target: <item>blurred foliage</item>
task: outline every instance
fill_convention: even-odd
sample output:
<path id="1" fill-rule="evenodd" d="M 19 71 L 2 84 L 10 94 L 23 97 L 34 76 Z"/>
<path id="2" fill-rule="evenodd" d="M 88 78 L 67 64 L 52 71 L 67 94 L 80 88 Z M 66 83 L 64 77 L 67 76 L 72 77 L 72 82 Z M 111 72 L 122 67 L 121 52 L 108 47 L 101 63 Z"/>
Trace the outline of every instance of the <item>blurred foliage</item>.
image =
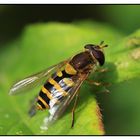
<path id="1" fill-rule="evenodd" d="M 107 22 L 107 21 L 113 25 L 120 30 L 127 33 L 132 33 L 132 32 L 140 27 L 139 24 L 140 26 L 140 17 L 139 19 L 140 11 L 140 5 L 105 5 L 107 6 L 102 6 L 104 11 L 104 15 L 103 19 Z"/>
<path id="2" fill-rule="evenodd" d="M 67 22 L 71 22 L 80 20 L 84 19 L 90 19 L 104 23 L 107 23 L 113 26 L 120 31 L 126 33 L 126 34 L 131 33 L 138 28 L 139 28 L 140 22 L 140 17 L 139 19 L 140 11 L 140 5 L 95 5 L 91 5 L 87 4 L 85 5 L 0 5 L 0 43 L 4 43 L 11 40 L 12 39 L 19 36 L 23 28 L 27 25 L 32 23 L 36 23 L 52 21 Z"/>

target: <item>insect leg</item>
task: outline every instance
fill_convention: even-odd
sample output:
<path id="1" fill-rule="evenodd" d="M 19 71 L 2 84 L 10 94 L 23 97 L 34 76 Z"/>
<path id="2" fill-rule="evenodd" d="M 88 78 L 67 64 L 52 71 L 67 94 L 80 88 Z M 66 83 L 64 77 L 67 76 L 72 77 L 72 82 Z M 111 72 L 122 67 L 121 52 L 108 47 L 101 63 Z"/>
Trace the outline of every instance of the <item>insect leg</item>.
<path id="1" fill-rule="evenodd" d="M 100 69 L 96 69 L 95 72 L 99 72 L 103 73 L 108 71 L 108 68 L 102 68 Z"/>
<path id="2" fill-rule="evenodd" d="M 92 80 L 88 79 L 85 80 L 90 84 L 97 86 L 103 86 L 104 88 L 103 92 L 101 93 L 110 93 L 110 91 L 106 88 L 111 85 L 110 83 L 106 83 L 96 82 Z"/>
<path id="3" fill-rule="evenodd" d="M 101 85 L 105 88 L 104 89 L 102 93 L 110 93 L 110 91 L 106 88 L 108 87 L 112 84 L 108 82 L 105 82 L 100 84 Z M 102 69 L 97 69 L 95 72 L 103 73 L 108 72 L 108 68 L 100 68 Z M 100 78 L 100 75 L 99 76 Z M 95 84 L 94 83 L 94 85 L 95 85 Z"/>
<path id="4" fill-rule="evenodd" d="M 110 89 L 109 91 L 105 86 L 104 89 L 101 93 L 110 93 Z"/>
<path id="5" fill-rule="evenodd" d="M 72 111 L 72 121 L 71 128 L 75 127 L 74 126 L 74 118 L 75 116 L 74 115 L 77 103 L 79 94 L 79 90 L 78 93 L 76 95 L 73 108 Z"/>
<path id="6" fill-rule="evenodd" d="M 95 72 L 100 73 L 105 73 L 109 71 L 108 68 L 102 68 L 100 69 L 96 69 Z M 110 83 L 102 83 L 102 85 L 106 86 L 110 85 Z M 98 77 L 102 76 L 102 74 L 98 74 Z"/>
<path id="7" fill-rule="evenodd" d="M 97 86 L 99 86 L 103 83 L 98 82 L 88 79 L 85 80 L 90 84 Z"/>

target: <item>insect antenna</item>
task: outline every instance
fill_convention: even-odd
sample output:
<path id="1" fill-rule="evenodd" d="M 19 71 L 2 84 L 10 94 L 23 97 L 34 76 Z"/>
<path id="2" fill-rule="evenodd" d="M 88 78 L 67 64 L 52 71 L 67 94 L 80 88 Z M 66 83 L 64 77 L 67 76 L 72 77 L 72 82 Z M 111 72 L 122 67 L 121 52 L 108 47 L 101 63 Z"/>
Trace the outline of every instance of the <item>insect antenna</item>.
<path id="1" fill-rule="evenodd" d="M 104 43 L 104 41 L 101 41 L 99 45 L 100 46 L 102 46 Z"/>
<path id="2" fill-rule="evenodd" d="M 102 48 L 108 47 L 107 43 L 106 45 L 102 46 Z"/>
<path id="3" fill-rule="evenodd" d="M 104 44 L 104 41 L 101 41 L 99 46 L 101 47 L 99 48 L 103 48 L 108 47 L 107 43 L 106 45 L 102 45 Z"/>

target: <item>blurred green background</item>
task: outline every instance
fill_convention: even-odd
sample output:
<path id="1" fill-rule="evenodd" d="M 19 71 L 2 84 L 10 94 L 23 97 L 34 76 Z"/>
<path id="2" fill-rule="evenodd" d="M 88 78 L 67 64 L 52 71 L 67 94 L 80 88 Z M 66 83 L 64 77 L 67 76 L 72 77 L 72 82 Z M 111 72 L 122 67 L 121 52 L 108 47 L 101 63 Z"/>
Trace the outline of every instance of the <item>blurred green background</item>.
<path id="1" fill-rule="evenodd" d="M 25 26 L 32 23 L 42 22 L 55 21 L 66 22 L 70 22 L 79 20 L 84 19 L 90 19 L 101 22 L 106 23 L 107 23 L 113 26 L 117 29 L 127 34 L 128 34 L 139 28 L 140 22 L 140 17 L 139 19 L 140 11 L 140 6 L 138 5 L 90 5 L 86 4 L 88 5 L 0 5 L 0 42 L 3 42 L 13 38 L 19 35 Z"/>
<path id="2" fill-rule="evenodd" d="M 0 82 L 2 87 L 0 93 L 2 95 L 2 91 L 7 91 L 7 87 L 16 79 L 8 78 L 12 81 L 9 81 L 3 76 L 8 70 L 9 74 L 13 73 L 13 78 L 18 77 L 20 78 L 25 75 L 20 76 L 21 74 L 26 73 L 31 73 L 33 69 L 39 70 L 44 66 L 46 62 L 43 62 L 44 57 L 40 57 L 40 60 L 35 59 L 30 57 L 30 52 L 32 48 L 29 49 L 30 45 L 34 44 L 37 48 L 40 44 L 43 46 L 43 42 L 41 44 L 38 39 L 42 39 L 42 34 L 45 34 L 45 29 L 49 32 L 47 28 L 52 22 L 57 22 L 61 23 L 60 28 L 64 34 L 62 34 L 61 43 L 59 44 L 59 34 L 56 37 L 56 41 L 59 45 L 62 45 L 64 36 L 62 36 L 66 34 L 66 38 L 64 40 L 64 44 L 69 47 L 71 45 L 66 43 L 71 42 L 76 45 L 76 39 L 72 35 L 75 31 L 78 38 L 81 34 L 81 36 L 86 38 L 86 41 L 82 40 L 79 44 L 79 48 L 74 48 L 69 52 L 67 47 L 65 51 L 65 57 L 72 52 L 77 51 L 84 42 L 85 44 L 88 39 L 90 41 L 92 37 L 88 37 L 88 32 L 90 36 L 92 31 L 92 30 L 96 32 L 95 37 L 95 42 L 98 43 L 98 41 L 106 39 L 108 44 L 112 47 L 115 47 L 107 52 L 110 56 L 107 56 L 107 59 L 115 64 L 115 61 L 120 62 L 121 58 L 119 55 L 127 58 L 127 54 L 123 55 L 123 50 L 126 54 L 127 50 L 124 51 L 122 47 L 124 42 L 130 37 L 136 37 L 136 41 L 134 40 L 128 43 L 130 47 L 130 51 L 135 46 L 140 47 L 140 32 L 133 33 L 140 28 L 140 5 L 85 5 L 0 5 L 0 64 L 5 64 L 1 69 L 1 78 Z M 138 61 L 136 65 L 131 64 L 132 68 L 124 71 L 124 76 L 128 72 L 131 78 L 132 79 L 126 82 L 124 81 L 127 79 L 121 80 L 110 88 L 111 92 L 110 95 L 102 94 L 97 94 L 97 101 L 99 104 L 103 117 L 103 122 L 106 134 L 109 135 L 136 135 L 140 134 L 140 111 L 139 107 L 140 103 L 140 90 L 139 86 L 140 82 L 138 71 L 140 67 L 138 65 L 140 61 Z M 27 59 L 30 59 L 27 65 L 28 67 L 33 63 L 32 69 L 28 70 L 29 69 L 24 68 L 20 62 L 20 59 L 22 62 L 22 57 L 27 54 Z M 20 48 L 22 50 L 18 55 L 19 48 L 14 46 L 18 46 L 21 37 L 22 36 L 21 43 L 24 49 Z M 50 34 L 47 36 L 51 36 L 52 42 L 48 40 L 48 44 L 45 45 L 53 45 L 53 36 L 50 29 Z M 24 72 L 20 73 L 18 70 L 13 68 L 14 65 L 23 68 Z M 57 54 L 61 57 L 63 53 L 60 51 L 55 50 L 55 54 Z M 57 29 L 57 33 L 61 33 L 59 30 L 59 25 L 54 26 L 54 30 Z M 71 41 L 67 40 L 68 35 L 71 37 Z M 50 58 L 50 66 L 52 57 L 51 57 L 50 53 L 48 57 Z M 111 78 L 105 77 L 109 80 L 115 82 Z M 53 23 L 51 29 L 52 29 L 52 33 L 56 33 L 53 30 Z M 37 23 L 42 25 L 34 27 Z M 85 29 L 90 29 L 91 31 L 85 31 Z M 113 57 L 111 57 L 111 50 L 113 53 Z M 40 26 L 43 33 L 40 33 Z M 72 24 L 72 29 L 68 26 Z M 38 62 L 42 59 L 42 64 Z M 91 22 L 81 22 L 83 21 L 91 21 Z M 47 23 L 51 23 L 50 24 L 45 27 Z M 38 52 L 37 56 L 42 54 Z M 11 56 L 12 60 L 7 58 Z M 114 72 L 108 76 L 114 75 Z M 24 54 L 19 55 L 22 51 Z M 23 64 L 27 62 L 28 61 L 23 61 Z M 11 55 L 15 53 L 15 57 Z M 38 61 L 35 64 L 34 60 Z M 117 54 L 115 60 L 115 53 Z M 120 75 L 121 71 L 123 73 L 123 69 L 121 69 Z M 93 22 L 93 26 L 92 28 L 92 20 Z M 13 42 L 17 42 L 14 44 L 13 46 Z M 108 63 L 107 66 L 111 66 Z M 64 30 L 63 27 L 63 22 L 64 24 Z M 86 33 L 84 37 L 84 32 Z M 135 73 L 135 68 L 137 76 Z M 1 100 L 3 98 L 1 95 Z M 37 34 L 37 37 L 34 36 Z M 68 42 L 65 42 L 66 39 Z M 107 34 L 108 32 L 110 36 Z M 28 54 L 26 50 L 28 50 Z M 128 60 L 130 59 L 128 56 Z M 55 59 L 55 63 L 57 62 Z M 134 73 L 134 77 L 132 76 Z M 1 104 L 0 108 L 2 108 Z M 1 126 L 0 129 L 1 132 Z"/>

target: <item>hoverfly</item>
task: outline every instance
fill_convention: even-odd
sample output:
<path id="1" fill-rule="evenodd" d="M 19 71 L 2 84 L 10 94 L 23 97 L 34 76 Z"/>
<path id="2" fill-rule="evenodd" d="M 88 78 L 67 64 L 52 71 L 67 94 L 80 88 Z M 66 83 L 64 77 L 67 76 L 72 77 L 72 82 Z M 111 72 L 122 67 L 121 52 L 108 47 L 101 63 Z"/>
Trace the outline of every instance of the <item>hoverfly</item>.
<path id="1" fill-rule="evenodd" d="M 88 44 L 84 46 L 85 50 L 68 59 L 50 67 L 38 73 L 28 77 L 18 82 L 11 87 L 9 95 L 13 95 L 18 94 L 22 92 L 25 93 L 25 91 L 33 88 L 39 84 L 42 84 L 45 80 L 45 84 L 42 87 L 40 91 L 38 96 L 35 98 L 35 102 L 31 108 L 29 113 L 31 116 L 35 114 L 36 110 L 43 110 L 48 109 L 49 111 L 49 115 L 44 121 L 44 125 L 47 127 L 60 117 L 75 96 L 74 108 L 73 106 L 72 115 L 72 123 L 71 127 L 75 126 L 74 125 L 74 112 L 78 95 L 78 92 L 82 84 L 87 78 L 91 72 L 91 71 L 95 71 L 98 65 L 102 66 L 104 64 L 105 60 L 104 51 L 103 53 L 103 48 L 109 46 L 107 45 L 103 45 L 103 41 L 98 45 Z"/>

